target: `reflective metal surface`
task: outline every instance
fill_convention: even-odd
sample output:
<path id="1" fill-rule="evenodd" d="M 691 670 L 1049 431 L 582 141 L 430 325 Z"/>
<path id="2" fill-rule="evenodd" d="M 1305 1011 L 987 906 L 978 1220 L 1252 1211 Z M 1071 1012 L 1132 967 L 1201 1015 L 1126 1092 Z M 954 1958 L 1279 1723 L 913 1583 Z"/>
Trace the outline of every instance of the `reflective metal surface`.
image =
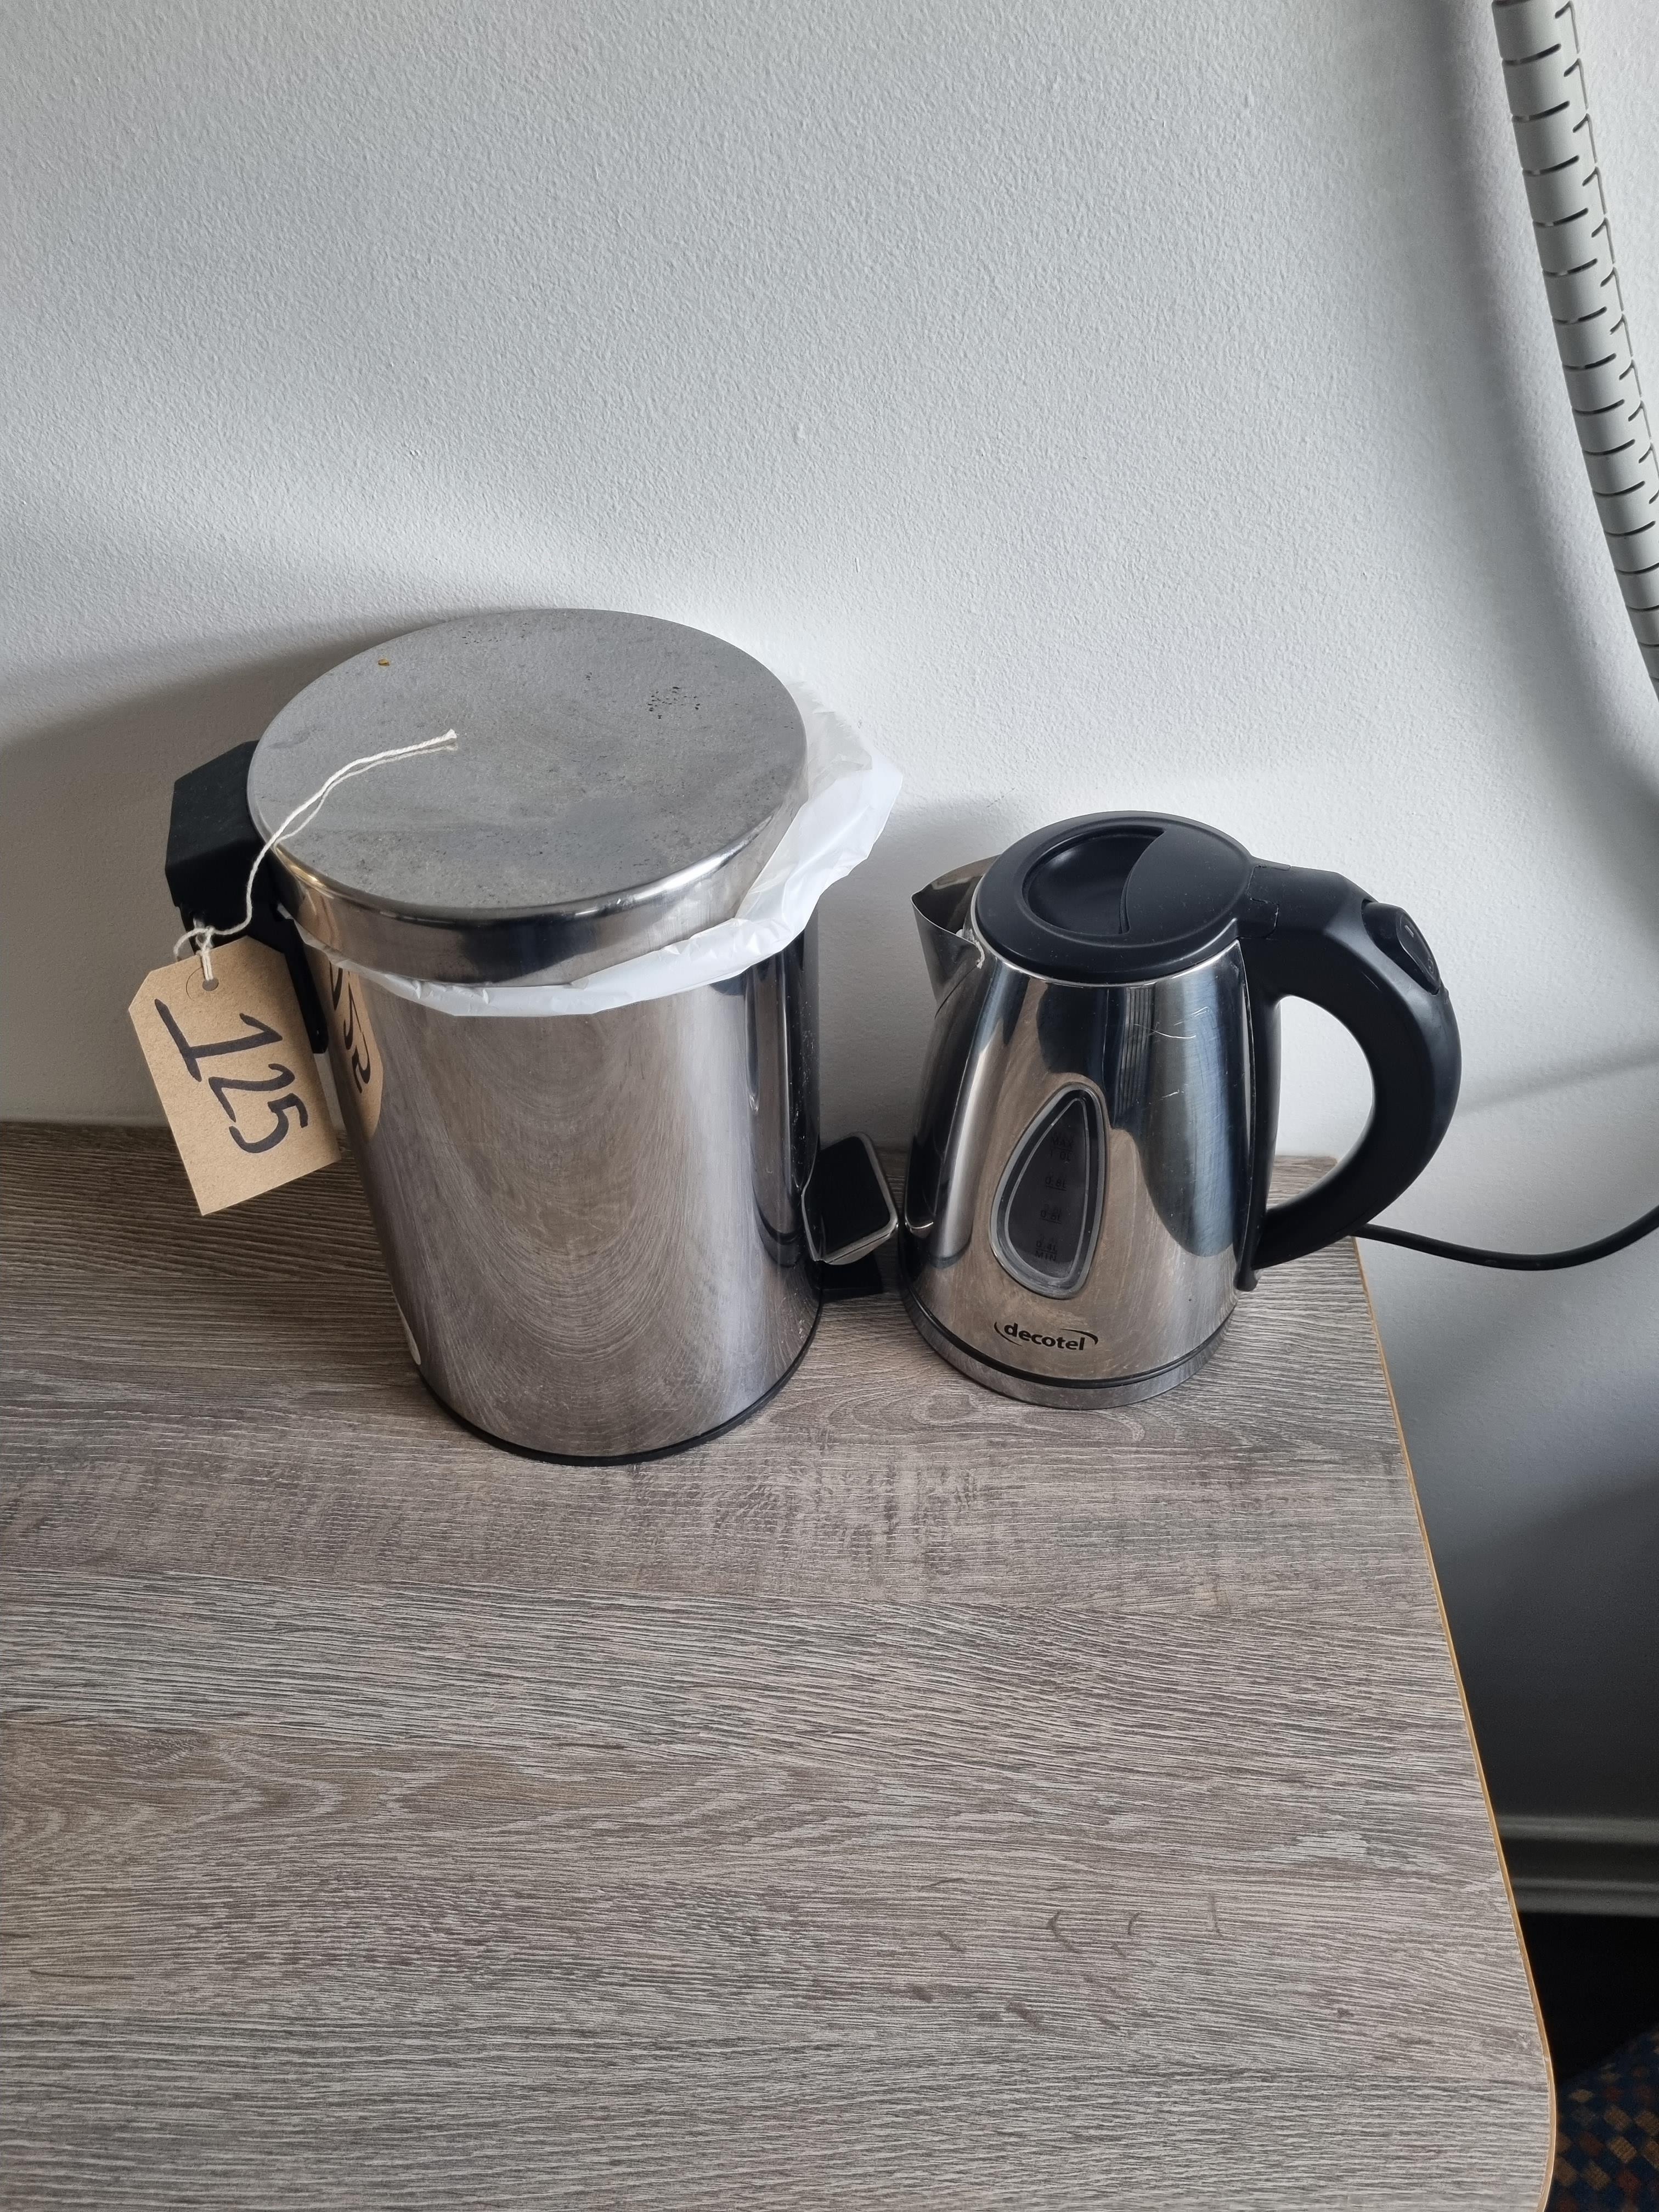
<path id="1" fill-rule="evenodd" d="M 261 738 L 249 776 L 249 806 L 264 836 L 347 761 L 456 729 L 456 750 L 390 764 L 338 786 L 315 818 L 294 829 L 276 848 L 289 910 L 312 939 L 374 969 L 439 981 L 566 981 L 689 935 L 732 915 L 805 795 L 805 736 L 789 691 L 763 665 L 727 642 L 675 623 L 595 610 L 532 610 L 453 620 L 393 639 L 330 669 L 286 706 Z"/>
<path id="2" fill-rule="evenodd" d="M 900 1278 L 913 1316 L 930 1344 L 963 1370 L 1009 1395 L 1062 1403 L 1084 1396 L 1133 1400 L 1173 1386 L 1204 1360 L 1231 1310 L 1249 1212 L 1254 1107 L 1244 965 L 1236 945 L 1200 966 L 1149 983 L 1099 987 L 1053 982 L 1010 965 L 978 939 L 970 908 L 976 869 L 931 884 L 914 902 L 939 1001 L 921 1086 L 900 1229 Z"/>
<path id="3" fill-rule="evenodd" d="M 1159 1395 L 1188 1378 L 1205 1365 L 1220 1340 L 1222 1328 L 1182 1360 L 1145 1376 L 1110 1381 L 1079 1382 L 1043 1379 L 1033 1373 L 1012 1370 L 998 1362 L 980 1358 L 941 1329 L 907 1291 L 906 1302 L 910 1316 L 924 1340 L 945 1360 L 974 1380 L 1001 1394 L 1025 1402 L 1061 1407 L 1085 1402 L 1134 1403 Z"/>
<path id="4" fill-rule="evenodd" d="M 819 1310 L 818 1275 L 805 1236 L 801 1199 L 818 1149 L 814 935 L 811 927 L 785 952 L 727 983 L 585 1018 L 457 1018 L 349 977 L 368 1022 L 353 1041 L 379 1053 L 379 1116 L 368 1133 L 323 955 L 310 956 L 331 1027 L 331 1053 L 347 1121 L 412 1349 L 428 1382 L 463 1419 L 509 1443 L 562 1457 L 632 1457 L 689 1442 L 741 1416 L 780 1383 L 808 1342 Z"/>

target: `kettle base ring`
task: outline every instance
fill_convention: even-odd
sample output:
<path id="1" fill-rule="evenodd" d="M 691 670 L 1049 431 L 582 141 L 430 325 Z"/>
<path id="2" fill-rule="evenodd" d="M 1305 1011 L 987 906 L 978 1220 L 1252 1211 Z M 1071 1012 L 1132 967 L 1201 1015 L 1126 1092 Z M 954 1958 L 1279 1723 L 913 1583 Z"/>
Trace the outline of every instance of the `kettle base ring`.
<path id="1" fill-rule="evenodd" d="M 977 1352 L 945 1329 L 926 1310 L 906 1286 L 902 1286 L 907 1312 L 923 1340 L 944 1360 L 977 1383 L 1006 1396 L 1045 1407 L 1082 1408 L 1107 1405 L 1128 1405 L 1157 1396 L 1187 1381 L 1206 1364 L 1219 1344 L 1226 1322 L 1183 1358 L 1160 1369 L 1127 1376 L 1067 1380 L 1038 1376 Z"/>

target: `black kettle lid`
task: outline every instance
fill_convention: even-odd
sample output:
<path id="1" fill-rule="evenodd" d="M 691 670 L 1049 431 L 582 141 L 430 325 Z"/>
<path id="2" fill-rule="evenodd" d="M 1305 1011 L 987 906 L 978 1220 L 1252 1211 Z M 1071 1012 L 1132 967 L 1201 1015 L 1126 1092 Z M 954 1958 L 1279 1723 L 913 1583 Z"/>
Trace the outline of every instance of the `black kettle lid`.
<path id="1" fill-rule="evenodd" d="M 1091 984 L 1125 983 L 1162 977 L 1208 957 L 1234 939 L 1255 860 L 1240 844 L 1218 831 L 1182 818 L 1158 814 L 1109 813 L 1079 817 L 1038 830 L 1007 849 L 981 878 L 974 902 L 975 927 L 991 949 L 1018 966 L 1059 981 Z"/>

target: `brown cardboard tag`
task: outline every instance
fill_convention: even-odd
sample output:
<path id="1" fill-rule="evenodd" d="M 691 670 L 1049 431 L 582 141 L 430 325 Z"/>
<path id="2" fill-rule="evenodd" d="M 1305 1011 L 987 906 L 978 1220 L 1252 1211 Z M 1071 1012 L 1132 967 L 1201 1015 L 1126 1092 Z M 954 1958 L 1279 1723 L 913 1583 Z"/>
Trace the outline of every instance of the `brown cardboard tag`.
<path id="1" fill-rule="evenodd" d="M 208 1215 L 333 1163 L 340 1153 L 285 960 L 271 949 L 244 936 L 212 948 L 216 988 L 207 988 L 199 957 L 193 956 L 148 975 L 128 1009 L 200 1210 Z"/>
<path id="2" fill-rule="evenodd" d="M 383 1085 L 382 1067 L 378 1043 L 368 1014 L 366 992 L 361 978 L 330 962 L 327 965 L 329 993 L 327 1015 L 336 1046 L 337 1084 L 343 1094 L 348 1088 L 356 1104 L 362 1139 L 373 1139 L 380 1118 Z"/>

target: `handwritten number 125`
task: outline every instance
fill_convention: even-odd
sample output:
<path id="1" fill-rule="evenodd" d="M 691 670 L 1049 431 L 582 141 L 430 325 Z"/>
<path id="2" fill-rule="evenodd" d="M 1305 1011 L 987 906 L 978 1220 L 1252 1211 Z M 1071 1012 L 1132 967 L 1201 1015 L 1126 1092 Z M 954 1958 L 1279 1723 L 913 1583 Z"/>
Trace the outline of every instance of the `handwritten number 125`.
<path id="1" fill-rule="evenodd" d="M 294 1070 L 274 1060 L 267 1063 L 271 1072 L 265 1080 L 210 1075 L 207 1085 L 228 1116 L 231 1139 L 246 1153 L 271 1151 L 289 1133 L 289 1111 L 297 1115 L 300 1127 L 308 1127 L 308 1114 L 303 1101 L 292 1091 L 264 1101 L 273 1118 L 273 1127 L 263 1138 L 248 1139 L 236 1125 L 235 1110 L 228 1092 L 267 1094 L 280 1091 L 295 1081 Z M 243 1037 L 197 1046 L 190 1045 L 165 1003 L 157 997 L 155 1006 L 193 1080 L 201 1083 L 203 1061 L 283 1043 L 281 1033 L 246 1012 L 238 1017 L 250 1033 Z"/>

